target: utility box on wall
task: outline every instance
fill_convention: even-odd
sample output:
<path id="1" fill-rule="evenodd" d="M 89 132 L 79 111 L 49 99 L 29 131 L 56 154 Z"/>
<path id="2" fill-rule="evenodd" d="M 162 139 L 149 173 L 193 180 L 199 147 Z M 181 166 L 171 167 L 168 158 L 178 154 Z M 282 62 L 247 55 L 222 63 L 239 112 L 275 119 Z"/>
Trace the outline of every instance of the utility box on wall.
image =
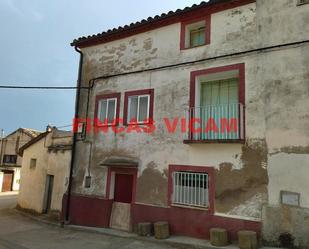
<path id="1" fill-rule="evenodd" d="M 296 206 L 296 207 L 300 206 L 300 194 L 298 193 L 286 191 L 282 191 L 281 190 L 280 195 L 281 204 L 286 205 L 292 206 Z"/>

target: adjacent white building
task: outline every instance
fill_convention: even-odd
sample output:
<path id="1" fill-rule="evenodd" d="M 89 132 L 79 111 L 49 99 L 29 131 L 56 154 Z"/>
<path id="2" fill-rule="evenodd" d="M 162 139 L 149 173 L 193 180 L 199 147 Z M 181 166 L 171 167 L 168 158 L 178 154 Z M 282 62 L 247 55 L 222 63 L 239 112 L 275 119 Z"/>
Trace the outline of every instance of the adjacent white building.
<path id="1" fill-rule="evenodd" d="M 19 152 L 22 157 L 21 180 L 20 191 L 18 197 L 18 207 L 26 210 L 30 210 L 39 213 L 48 213 L 57 214 L 61 211 L 63 194 L 66 190 L 68 183 L 69 166 L 71 158 L 72 133 L 70 132 L 58 130 L 53 128 L 45 133 L 43 133 L 20 148 Z"/>

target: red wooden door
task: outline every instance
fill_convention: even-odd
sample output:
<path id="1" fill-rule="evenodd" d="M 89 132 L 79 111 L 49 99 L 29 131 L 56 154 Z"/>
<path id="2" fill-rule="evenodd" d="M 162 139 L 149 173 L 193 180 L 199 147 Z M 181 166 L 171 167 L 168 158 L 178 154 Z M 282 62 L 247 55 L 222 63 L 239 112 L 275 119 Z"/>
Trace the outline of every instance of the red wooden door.
<path id="1" fill-rule="evenodd" d="M 3 192 L 13 191 L 12 190 L 13 176 L 14 176 L 13 172 L 4 172 L 3 176 L 2 191 Z"/>
<path id="2" fill-rule="evenodd" d="M 126 203 L 130 203 L 132 202 L 132 198 L 133 180 L 133 175 L 127 174 L 117 174 L 116 172 L 115 179 L 115 184 L 114 201 L 119 202 Z"/>

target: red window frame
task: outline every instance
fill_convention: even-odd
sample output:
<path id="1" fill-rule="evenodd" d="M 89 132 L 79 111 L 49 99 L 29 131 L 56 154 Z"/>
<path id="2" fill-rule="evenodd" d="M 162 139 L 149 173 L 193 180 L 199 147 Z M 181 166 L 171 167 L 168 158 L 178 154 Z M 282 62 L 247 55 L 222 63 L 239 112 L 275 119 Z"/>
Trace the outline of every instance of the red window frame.
<path id="1" fill-rule="evenodd" d="M 239 71 L 239 101 L 241 104 L 245 104 L 245 63 L 239 63 L 241 64 L 236 64 L 230 65 L 211 68 L 205 69 L 204 70 L 192 71 L 190 77 L 190 107 L 195 107 L 195 93 L 196 77 L 203 75 L 205 75 L 228 71 L 237 70 Z"/>
<path id="2" fill-rule="evenodd" d="M 149 95 L 150 95 L 149 106 L 149 122 L 145 123 L 145 122 L 141 124 L 149 124 L 153 123 L 153 118 L 154 100 L 154 89 L 144 89 L 142 90 L 137 90 L 125 92 L 124 107 L 123 124 L 126 125 L 131 125 L 127 122 L 128 114 L 128 101 L 130 96 Z"/>
<path id="3" fill-rule="evenodd" d="M 194 108 L 195 106 L 195 93 L 196 79 L 198 76 L 216 73 L 230 71 L 234 70 L 238 70 L 239 74 L 239 102 L 245 106 L 245 63 L 241 63 L 237 64 L 234 64 L 230 65 L 211 68 L 205 69 L 204 70 L 192 71 L 190 75 L 190 101 L 189 99 L 190 108 Z M 243 138 L 242 142 L 244 142 L 246 138 L 246 113 L 244 110 L 243 117 Z"/>
<path id="4" fill-rule="evenodd" d="M 190 49 L 203 46 L 209 45 L 211 41 L 211 14 L 208 14 L 208 15 L 198 18 L 191 19 L 185 20 L 181 22 L 180 43 L 180 49 L 183 50 Z M 186 47 L 186 27 L 189 25 L 200 22 L 202 21 L 205 21 L 205 44 L 199 46 L 191 47 Z"/>
<path id="5" fill-rule="evenodd" d="M 109 94 L 105 94 L 96 96 L 95 104 L 95 108 L 94 119 L 97 120 L 98 120 L 98 113 L 99 101 L 105 99 L 110 99 L 115 98 L 117 99 L 116 112 L 116 122 L 113 124 L 102 124 L 95 122 L 95 125 L 100 126 L 115 126 L 119 125 L 119 119 L 120 107 L 121 93 L 111 93 Z"/>
<path id="6" fill-rule="evenodd" d="M 215 201 L 215 180 L 214 167 L 204 166 L 179 165 L 169 165 L 168 174 L 168 204 L 170 207 L 173 206 L 172 200 L 173 188 L 173 172 L 184 171 L 189 172 L 202 173 L 206 173 L 208 174 L 209 184 L 209 207 L 207 208 L 207 212 L 212 214 L 214 213 Z M 185 206 L 184 204 L 183 208 L 194 209 L 195 209 L 195 207 Z"/>

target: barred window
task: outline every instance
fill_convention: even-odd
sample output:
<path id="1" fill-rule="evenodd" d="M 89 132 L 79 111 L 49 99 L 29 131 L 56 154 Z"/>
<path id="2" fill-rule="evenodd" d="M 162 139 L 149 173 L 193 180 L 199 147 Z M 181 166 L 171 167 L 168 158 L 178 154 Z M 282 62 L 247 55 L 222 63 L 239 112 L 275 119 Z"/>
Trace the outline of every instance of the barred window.
<path id="1" fill-rule="evenodd" d="M 204 208 L 209 206 L 209 188 L 208 173 L 182 172 L 173 172 L 173 196 L 172 200 L 173 204 L 185 205 L 199 207 L 204 207 Z"/>

